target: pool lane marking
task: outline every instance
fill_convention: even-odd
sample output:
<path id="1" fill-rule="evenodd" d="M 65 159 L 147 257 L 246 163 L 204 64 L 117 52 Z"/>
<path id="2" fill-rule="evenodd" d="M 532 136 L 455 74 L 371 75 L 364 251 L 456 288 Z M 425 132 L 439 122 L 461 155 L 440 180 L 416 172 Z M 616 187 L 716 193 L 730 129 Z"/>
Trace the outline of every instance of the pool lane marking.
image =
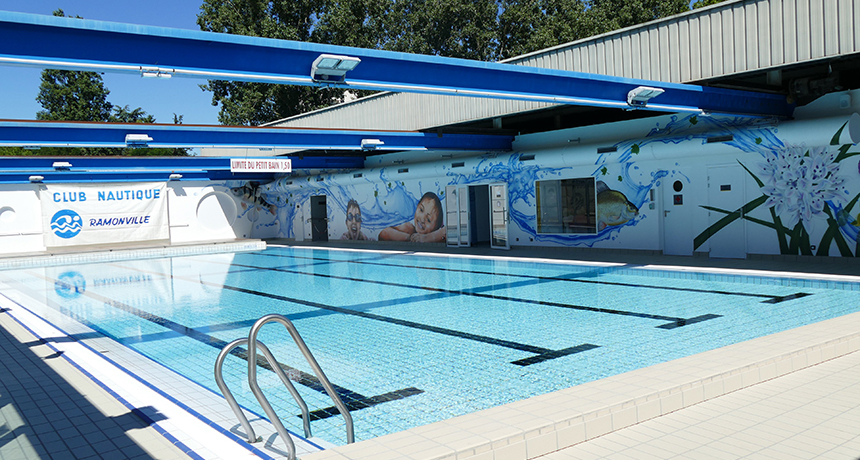
<path id="1" fill-rule="evenodd" d="M 580 344 L 581 348 L 573 347 L 562 350 L 555 350 L 459 331 L 360 311 L 274 294 L 243 288 L 175 275 L 165 275 L 155 272 L 116 264 L 112 264 L 126 269 L 165 276 L 170 276 L 171 278 L 249 294 L 335 312 L 398 325 L 454 337 L 461 338 L 493 345 L 541 355 L 555 352 L 554 357 L 564 356 L 589 350 L 600 346 L 591 344 Z M 255 267 L 265 270 L 281 271 L 276 269 Z M 229 265 L 237 265 L 218 262 L 212 262 Z M 297 272 L 297 274 L 308 275 L 307 273 Z"/>
<path id="2" fill-rule="evenodd" d="M 435 267 L 425 267 L 410 265 L 381 263 L 362 260 L 344 260 L 302 256 L 287 256 L 254 252 L 248 252 L 248 254 L 272 257 L 292 257 L 298 259 L 328 261 L 332 263 L 349 263 L 429 270 L 462 273 L 493 275 L 516 277 L 550 281 L 560 281 L 628 287 L 701 293 L 735 296 L 766 298 L 762 303 L 769 303 L 773 304 L 792 299 L 812 295 L 808 293 L 799 293 L 783 296 L 764 294 L 711 290 L 678 287 L 637 284 L 605 281 L 585 280 L 580 278 L 585 277 L 594 277 L 602 273 L 614 271 L 617 267 L 601 267 L 584 272 L 552 277 L 491 272 L 478 270 L 454 269 Z M 301 267 L 306 265 L 298 265 L 295 267 Z"/>
<path id="3" fill-rule="evenodd" d="M 312 276 L 390 286 L 425 290 L 450 295 L 461 295 L 498 300 L 569 309 L 625 316 L 664 321 L 669 321 L 669 323 L 655 327 L 663 329 L 672 329 L 707 320 L 721 317 L 723 315 L 709 314 L 693 318 L 684 318 L 620 310 L 569 304 L 554 302 L 497 295 L 474 292 L 475 290 L 488 289 L 488 287 L 473 288 L 469 290 L 455 290 L 382 281 L 315 273 L 310 273 L 280 268 L 264 267 L 256 267 L 242 264 L 218 262 L 212 262 L 228 265 L 247 268 L 296 274 L 307 276 Z M 386 306 L 404 302 L 409 299 L 398 299 L 396 300 L 374 302 L 352 306 L 362 308 L 370 308 L 374 306 Z M 359 313 L 359 310 L 346 310 Z M 494 290 L 501 285 L 495 285 Z"/>
<path id="4" fill-rule="evenodd" d="M 173 321 L 89 291 L 82 291 L 83 295 L 156 324 L 220 350 L 226 346 L 227 342 Z M 423 393 L 423 390 L 411 387 L 377 396 L 368 397 L 340 386 L 332 384 L 335 390 L 344 400 L 344 404 L 356 410 L 405 397 Z M 315 376 L 278 362 L 277 363 L 295 382 L 326 395 L 325 389 Z M 111 338 L 118 341 L 113 335 L 75 314 L 60 306 L 59 311 Z M 26 272 L 32 276 L 57 284 L 72 287 L 63 281 L 31 272 Z M 247 362 L 247 351 L 241 347 L 236 347 L 230 354 Z M 274 371 L 264 357 L 257 356 L 257 365 L 269 371 Z M 161 273 L 145 271 L 148 273 L 165 276 Z"/>

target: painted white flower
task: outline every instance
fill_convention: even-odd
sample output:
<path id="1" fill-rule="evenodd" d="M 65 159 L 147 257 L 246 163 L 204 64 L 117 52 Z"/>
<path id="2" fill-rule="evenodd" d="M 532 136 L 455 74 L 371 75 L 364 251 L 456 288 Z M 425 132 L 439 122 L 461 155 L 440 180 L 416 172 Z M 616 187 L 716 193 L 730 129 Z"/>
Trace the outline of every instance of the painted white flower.
<path id="1" fill-rule="evenodd" d="M 837 204 L 843 200 L 846 194 L 845 179 L 837 176 L 839 171 L 839 163 L 835 162 L 838 153 L 825 147 L 807 149 L 802 147 L 793 147 L 776 152 L 768 156 L 765 163 L 759 163 L 760 177 L 764 185 L 760 190 L 768 197 L 765 206 L 774 208 L 774 212 L 782 218 L 786 227 L 792 230 L 801 220 L 808 232 L 815 218 L 827 218 L 824 210 L 828 200 Z"/>

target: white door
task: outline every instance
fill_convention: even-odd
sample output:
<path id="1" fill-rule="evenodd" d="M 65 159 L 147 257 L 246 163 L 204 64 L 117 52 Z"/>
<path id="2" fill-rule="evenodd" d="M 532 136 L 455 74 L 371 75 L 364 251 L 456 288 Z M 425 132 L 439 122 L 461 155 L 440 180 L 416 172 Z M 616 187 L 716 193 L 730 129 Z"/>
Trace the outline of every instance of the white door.
<path id="1" fill-rule="evenodd" d="M 300 242 L 304 241 L 305 235 L 305 221 L 303 211 L 301 205 L 297 204 L 295 207 L 295 212 L 293 220 L 293 231 L 296 241 Z"/>
<path id="2" fill-rule="evenodd" d="M 708 171 L 708 202 L 711 207 L 732 212 L 741 208 L 744 204 L 744 189 L 745 173 L 740 165 L 728 165 L 726 166 L 709 166 Z M 715 258 L 746 258 L 746 245 L 745 220 L 740 218 L 719 229 L 708 239 L 710 251 L 709 256 Z M 709 210 L 709 227 L 726 217 L 727 213 Z"/>
<path id="3" fill-rule="evenodd" d="M 691 196 L 689 188 L 690 184 L 686 180 L 687 175 L 679 175 L 674 178 L 666 178 L 661 181 L 662 195 L 661 199 L 663 218 L 662 224 L 663 232 L 663 253 L 667 255 L 679 255 L 692 256 L 694 239 L 692 222 L 695 204 L 690 202 L 689 197 Z"/>
<path id="4" fill-rule="evenodd" d="M 510 249 L 508 226 L 509 219 L 507 186 L 506 183 L 490 184 L 491 232 L 491 248 L 500 249 Z"/>
<path id="5" fill-rule="evenodd" d="M 459 246 L 459 206 L 456 186 L 448 185 L 450 186 L 446 186 L 445 194 L 446 224 L 446 236 L 447 246 L 451 246 L 454 247 Z"/>
<path id="6" fill-rule="evenodd" d="M 457 191 L 459 206 L 459 246 L 464 247 L 470 246 L 471 238 L 470 213 L 470 198 L 468 186 L 460 186 Z"/>

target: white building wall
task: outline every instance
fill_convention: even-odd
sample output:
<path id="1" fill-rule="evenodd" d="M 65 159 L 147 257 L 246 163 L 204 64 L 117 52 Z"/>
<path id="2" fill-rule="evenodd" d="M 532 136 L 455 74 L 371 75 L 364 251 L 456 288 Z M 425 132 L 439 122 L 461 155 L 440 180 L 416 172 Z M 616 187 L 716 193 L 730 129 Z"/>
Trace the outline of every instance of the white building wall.
<path id="1" fill-rule="evenodd" d="M 363 232 L 368 239 L 379 239 L 389 227 L 408 227 L 424 194 L 437 194 L 444 208 L 446 188 L 503 182 L 509 187 L 510 243 L 516 246 L 560 246 L 663 251 L 686 256 L 698 252 L 724 257 L 728 254 L 810 253 L 834 256 L 853 255 L 858 251 L 860 179 L 858 169 L 860 130 L 860 91 L 828 95 L 798 113 L 798 120 L 786 122 L 726 117 L 669 116 L 519 136 L 514 143 L 515 152 L 410 164 L 395 156 L 374 157 L 372 168 L 348 173 L 283 179 L 264 186 L 266 199 L 285 204 L 279 211 L 280 237 L 297 238 L 307 234 L 293 225 L 309 215 L 310 196 L 326 195 L 329 239 L 339 239 L 347 230 L 346 208 L 351 199 L 360 204 Z M 597 200 L 599 231 L 595 234 L 546 234 L 537 231 L 536 182 L 590 177 L 634 208 L 629 219 L 600 219 L 611 214 Z M 769 160 L 790 162 L 789 169 L 798 173 L 797 190 L 788 190 L 788 181 L 776 177 L 773 169 L 762 168 Z M 724 226 L 718 221 L 743 207 L 744 217 Z M 825 178 L 802 176 L 814 167 L 825 167 Z M 764 205 L 769 197 L 785 198 L 784 206 Z M 729 208 L 720 207 L 728 196 L 738 201 Z M 786 161 L 795 150 L 801 155 Z M 673 189 L 677 181 L 682 190 Z"/>
<path id="2" fill-rule="evenodd" d="M 228 241 L 246 238 L 264 238 L 277 236 L 279 227 L 276 218 L 277 209 L 245 193 L 242 181 L 206 181 L 188 182 L 170 181 L 168 185 L 168 215 L 170 231 L 170 241 L 161 240 L 150 242 L 157 245 L 170 244 L 187 244 Z M 43 238 L 41 207 L 38 184 L 1 184 L 0 189 L 0 255 L 39 253 L 47 250 Z M 75 250 L 104 249 L 96 246 L 77 246 Z M 135 242 L 134 245 L 146 245 L 148 242 Z"/>

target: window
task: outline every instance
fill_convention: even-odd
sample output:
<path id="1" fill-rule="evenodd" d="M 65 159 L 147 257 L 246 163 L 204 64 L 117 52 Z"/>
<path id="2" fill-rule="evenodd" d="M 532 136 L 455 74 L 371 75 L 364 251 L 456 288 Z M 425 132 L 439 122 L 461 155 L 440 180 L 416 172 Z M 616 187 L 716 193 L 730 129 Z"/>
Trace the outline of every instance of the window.
<path id="1" fill-rule="evenodd" d="M 597 232 L 596 215 L 595 179 L 591 177 L 571 179 L 536 181 L 537 221 L 537 233 L 554 234 L 577 234 L 588 233 L 592 234 Z"/>

